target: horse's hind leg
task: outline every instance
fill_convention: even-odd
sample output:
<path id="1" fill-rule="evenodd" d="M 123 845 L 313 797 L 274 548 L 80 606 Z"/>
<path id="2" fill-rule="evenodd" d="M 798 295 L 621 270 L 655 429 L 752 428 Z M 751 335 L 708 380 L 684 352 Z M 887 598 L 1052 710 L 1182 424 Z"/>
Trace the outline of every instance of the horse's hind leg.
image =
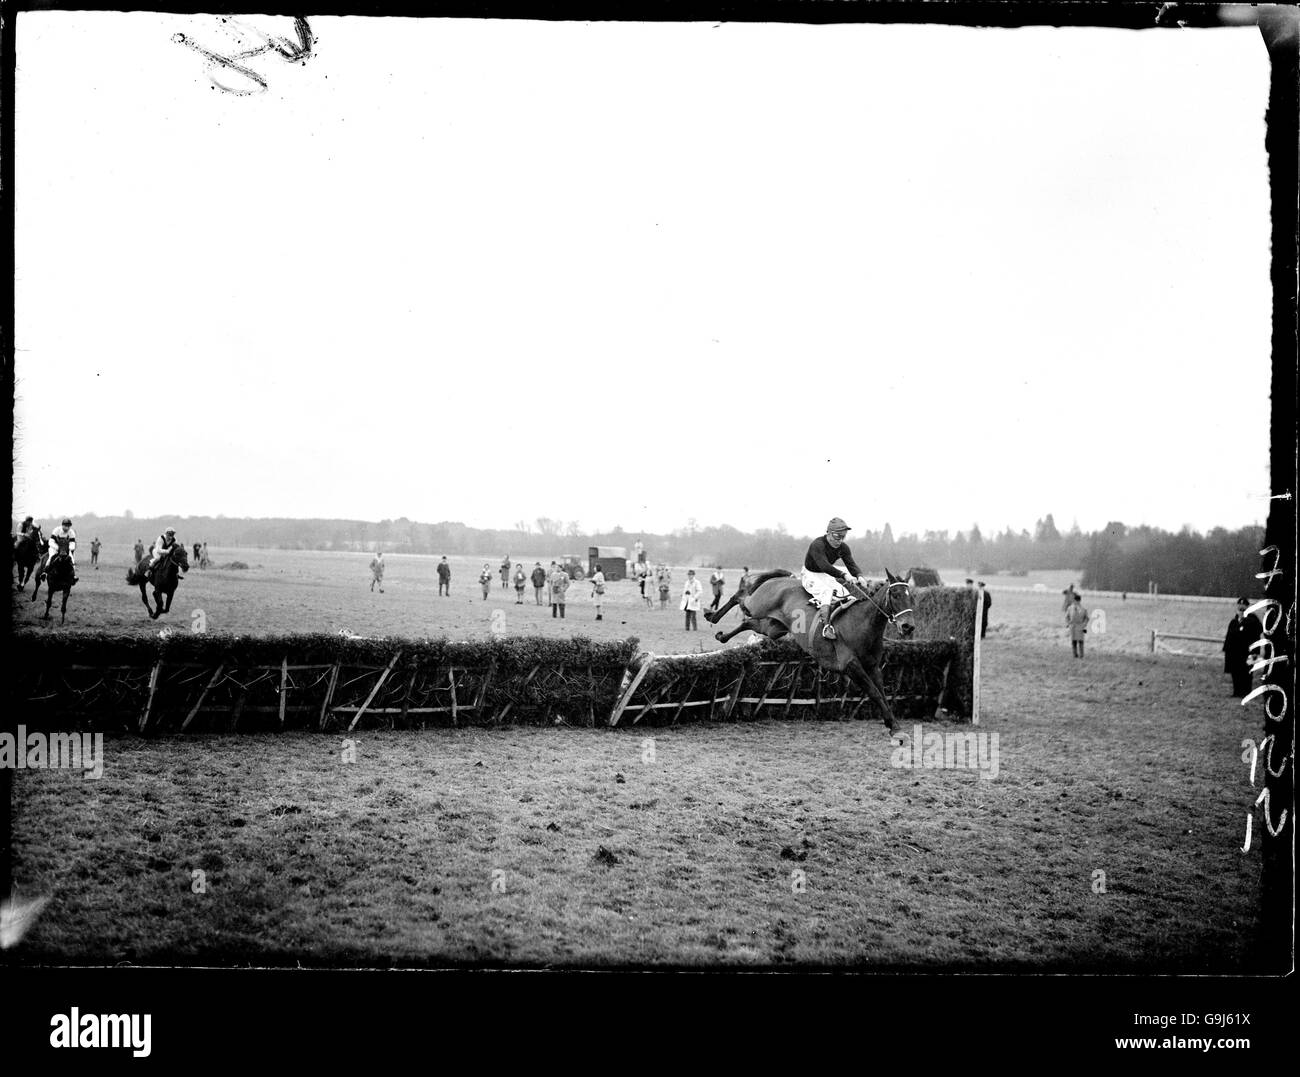
<path id="1" fill-rule="evenodd" d="M 782 624 L 769 618 L 747 618 L 736 628 L 730 632 L 725 634 L 720 631 L 715 634 L 715 640 L 725 643 L 744 631 L 753 631 L 774 640 L 779 639 L 788 633 L 788 629 Z"/>
<path id="2" fill-rule="evenodd" d="M 744 590 L 737 590 L 729 600 L 717 610 L 708 610 L 704 611 L 704 616 L 707 622 L 711 623 L 715 623 L 720 620 L 735 606 L 740 603 L 744 596 Z"/>

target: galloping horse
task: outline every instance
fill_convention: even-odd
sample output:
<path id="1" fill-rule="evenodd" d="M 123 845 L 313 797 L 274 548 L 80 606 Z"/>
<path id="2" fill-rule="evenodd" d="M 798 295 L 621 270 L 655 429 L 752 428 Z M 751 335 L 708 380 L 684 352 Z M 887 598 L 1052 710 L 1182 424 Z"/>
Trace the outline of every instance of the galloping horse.
<path id="1" fill-rule="evenodd" d="M 43 616 L 46 620 L 50 619 L 50 611 L 55 593 L 62 592 L 61 615 L 61 626 L 66 622 L 66 610 L 75 572 L 73 562 L 68 554 L 61 552 L 51 556 L 37 575 L 32 598 L 33 603 L 37 600 L 41 579 L 45 579 L 47 588 L 47 601 L 46 610 Z"/>
<path id="2" fill-rule="evenodd" d="M 886 570 L 886 581 L 869 591 L 858 591 L 858 601 L 836 616 L 836 640 L 825 639 L 818 628 L 819 612 L 800 583 L 788 570 L 774 570 L 757 576 L 717 611 L 705 611 L 705 619 L 714 624 L 738 604 L 746 618 L 731 633 L 716 632 L 715 639 L 725 643 L 742 631 L 751 630 L 775 640 L 788 635 L 824 669 L 850 677 L 881 708 L 886 726 L 895 738 L 907 739 L 885 696 L 880 667 L 886 625 L 895 624 L 904 638 L 913 633 L 910 584 Z"/>
<path id="3" fill-rule="evenodd" d="M 162 614 L 169 612 L 174 594 L 177 589 L 181 572 L 190 570 L 185 547 L 177 542 L 173 547 L 165 551 L 150 571 L 144 558 L 127 576 L 127 583 L 138 584 L 142 600 L 149 612 L 151 618 L 156 619 Z M 149 584 L 153 586 L 156 609 L 150 604 L 146 591 Z M 163 599 L 164 594 L 166 599 L 164 606 Z"/>
<path id="4" fill-rule="evenodd" d="M 46 550 L 46 541 L 38 524 L 27 533 L 16 540 L 14 546 L 14 561 L 18 569 L 18 587 L 20 591 L 25 590 L 26 581 L 32 577 L 35 568 Z"/>

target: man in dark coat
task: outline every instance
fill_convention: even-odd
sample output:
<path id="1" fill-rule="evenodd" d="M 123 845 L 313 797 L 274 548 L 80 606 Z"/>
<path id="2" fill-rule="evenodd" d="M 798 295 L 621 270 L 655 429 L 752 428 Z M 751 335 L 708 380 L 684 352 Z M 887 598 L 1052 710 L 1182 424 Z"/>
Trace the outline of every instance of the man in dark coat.
<path id="1" fill-rule="evenodd" d="M 1238 599 L 1236 616 L 1229 623 L 1222 650 L 1225 656 L 1224 672 L 1232 676 L 1234 698 L 1245 697 L 1251 691 L 1250 653 L 1248 648 L 1262 636 L 1262 626 L 1253 614 L 1247 615 L 1248 600 L 1243 597 Z"/>
<path id="2" fill-rule="evenodd" d="M 989 609 L 991 605 L 991 596 L 985 587 L 985 583 L 981 580 L 978 585 L 979 590 L 983 597 L 983 601 L 981 631 L 981 639 L 985 638 L 987 631 L 989 615 Z"/>
<path id="3" fill-rule="evenodd" d="M 437 572 L 439 583 L 439 587 L 438 591 L 439 597 L 445 595 L 449 596 L 449 584 L 451 576 L 451 571 L 447 558 L 443 555 L 437 567 Z"/>

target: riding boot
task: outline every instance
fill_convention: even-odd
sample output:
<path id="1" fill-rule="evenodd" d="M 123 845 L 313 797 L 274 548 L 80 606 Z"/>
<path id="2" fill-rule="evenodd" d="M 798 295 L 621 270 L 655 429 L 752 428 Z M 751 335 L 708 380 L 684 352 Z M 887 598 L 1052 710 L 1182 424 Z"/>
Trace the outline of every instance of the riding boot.
<path id="1" fill-rule="evenodd" d="M 832 599 L 824 608 L 825 612 L 825 622 L 822 629 L 822 637 L 829 640 L 835 640 L 838 636 L 832 622 L 834 616 L 837 610 L 838 604 L 836 600 Z"/>

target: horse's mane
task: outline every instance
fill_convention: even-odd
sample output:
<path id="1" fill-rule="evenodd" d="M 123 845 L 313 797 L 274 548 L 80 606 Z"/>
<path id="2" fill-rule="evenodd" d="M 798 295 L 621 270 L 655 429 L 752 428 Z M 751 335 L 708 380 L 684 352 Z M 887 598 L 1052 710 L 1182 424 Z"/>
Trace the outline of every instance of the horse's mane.
<path id="1" fill-rule="evenodd" d="M 794 574 L 788 570 L 782 569 L 773 569 L 760 574 L 752 579 L 748 586 L 751 595 L 756 588 L 771 579 L 786 577 L 790 577 Z"/>

